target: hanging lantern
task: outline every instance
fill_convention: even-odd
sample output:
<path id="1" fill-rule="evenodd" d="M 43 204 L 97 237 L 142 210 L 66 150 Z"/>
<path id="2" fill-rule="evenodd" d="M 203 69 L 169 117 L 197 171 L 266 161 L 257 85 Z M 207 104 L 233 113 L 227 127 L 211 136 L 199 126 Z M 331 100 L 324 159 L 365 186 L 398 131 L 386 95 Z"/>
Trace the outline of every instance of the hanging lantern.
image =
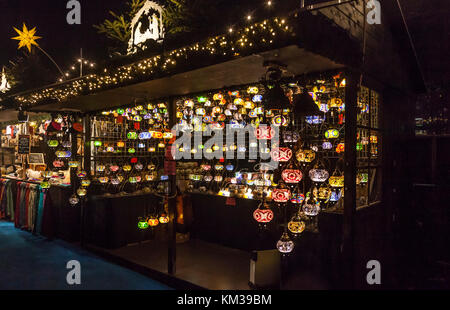
<path id="1" fill-rule="evenodd" d="M 72 168 L 77 168 L 79 166 L 79 162 L 77 161 L 69 161 L 68 164 L 69 167 Z"/>
<path id="2" fill-rule="evenodd" d="M 261 95 L 255 95 L 254 97 L 253 95 L 252 101 L 256 103 L 258 103 L 262 102 L 263 98 L 263 96 Z"/>
<path id="3" fill-rule="evenodd" d="M 101 147 L 102 146 L 102 142 L 100 141 L 94 141 L 94 146 L 97 147 Z"/>
<path id="4" fill-rule="evenodd" d="M 297 212 L 290 221 L 289 220 L 288 227 L 289 231 L 294 234 L 300 234 L 304 231 L 306 227 L 306 224 L 302 219 L 301 217 Z"/>
<path id="5" fill-rule="evenodd" d="M 138 134 L 135 132 L 130 132 L 127 134 L 127 138 L 131 140 L 134 140 L 138 138 Z"/>
<path id="6" fill-rule="evenodd" d="M 287 232 L 284 232 L 280 239 L 277 243 L 276 246 L 279 252 L 286 254 L 290 253 L 294 249 L 294 245 L 293 241 L 289 238 L 289 236 Z"/>
<path id="7" fill-rule="evenodd" d="M 335 188 L 331 190 L 331 195 L 329 201 L 331 202 L 335 202 L 339 201 L 339 200 L 341 197 L 342 191 L 339 189 Z"/>
<path id="8" fill-rule="evenodd" d="M 364 184 L 368 182 L 368 173 L 358 173 L 356 179 L 356 184 Z"/>
<path id="9" fill-rule="evenodd" d="M 115 165 L 111 165 L 109 168 L 111 172 L 117 172 L 119 170 L 119 166 Z"/>
<path id="10" fill-rule="evenodd" d="M 153 174 L 146 174 L 145 176 L 145 180 L 148 181 L 154 181 L 155 177 Z"/>
<path id="11" fill-rule="evenodd" d="M 69 199 L 69 204 L 72 206 L 74 206 L 78 204 L 79 202 L 79 197 L 77 195 L 73 194 Z"/>
<path id="12" fill-rule="evenodd" d="M 270 210 L 269 206 L 266 204 L 261 203 L 258 207 L 254 212 L 253 214 L 253 218 L 259 223 L 268 223 L 272 221 L 274 217 L 274 214 L 272 210 Z M 262 205 L 262 208 L 259 207 Z"/>
<path id="13" fill-rule="evenodd" d="M 53 165 L 55 168 L 59 168 L 64 167 L 64 162 L 60 160 L 55 160 L 54 162 L 53 160 Z"/>
<path id="14" fill-rule="evenodd" d="M 320 116 L 306 116 L 306 123 L 313 125 L 315 125 L 323 123 L 325 120 L 325 118 Z"/>
<path id="15" fill-rule="evenodd" d="M 314 192 L 315 196 L 319 201 L 327 203 L 331 196 L 331 190 L 326 183 L 323 183 L 319 188 L 319 189 Z"/>
<path id="16" fill-rule="evenodd" d="M 303 149 L 305 150 L 301 149 L 296 152 L 296 158 L 299 162 L 308 163 L 312 162 L 315 158 L 315 153 L 313 150 Z"/>
<path id="17" fill-rule="evenodd" d="M 112 153 L 114 152 L 114 147 L 107 147 L 106 150 L 107 152 Z"/>
<path id="18" fill-rule="evenodd" d="M 319 214 L 320 210 L 320 203 L 313 197 L 312 196 L 310 192 L 308 196 L 306 199 L 302 208 L 303 211 L 305 215 L 310 216 L 316 216 Z"/>
<path id="19" fill-rule="evenodd" d="M 226 166 L 226 170 L 229 171 L 233 171 L 234 169 L 234 165 L 230 164 L 227 164 Z"/>
<path id="20" fill-rule="evenodd" d="M 334 139 L 339 137 L 339 131 L 336 129 L 330 129 L 325 132 L 325 138 L 330 139 Z"/>
<path id="21" fill-rule="evenodd" d="M 275 129 L 272 128 L 272 127 L 264 125 L 262 125 L 255 129 L 255 135 L 258 140 L 264 140 L 268 139 L 268 140 L 272 139 L 275 134 Z"/>
<path id="22" fill-rule="evenodd" d="M 65 148 L 69 148 L 73 145 L 72 144 L 70 140 L 66 140 L 62 142 L 62 146 Z"/>
<path id="23" fill-rule="evenodd" d="M 141 231 L 142 230 L 148 229 L 149 225 L 147 221 L 145 219 L 141 218 L 140 217 L 138 223 L 138 227 Z"/>
<path id="24" fill-rule="evenodd" d="M 149 218 L 147 222 L 150 227 L 155 227 L 159 225 L 159 220 L 154 216 L 153 216 Z"/>
<path id="25" fill-rule="evenodd" d="M 128 151 L 129 154 L 133 154 L 137 151 L 133 148 L 129 148 Z"/>
<path id="26" fill-rule="evenodd" d="M 215 170 L 220 171 L 222 171 L 224 167 L 224 166 L 220 164 L 216 164 L 215 166 Z"/>
<path id="27" fill-rule="evenodd" d="M 217 93 L 213 95 L 213 100 L 218 101 L 218 100 L 222 100 L 223 99 L 223 95 L 219 93 Z"/>
<path id="28" fill-rule="evenodd" d="M 202 170 L 207 171 L 211 170 L 211 165 L 207 164 L 203 164 L 200 166 Z"/>
<path id="29" fill-rule="evenodd" d="M 169 217 L 166 213 L 162 213 L 160 217 L 159 218 L 159 222 L 162 224 L 167 224 L 169 221 Z"/>
<path id="30" fill-rule="evenodd" d="M 336 152 L 339 153 L 341 153 L 345 151 L 345 144 L 343 143 L 339 143 L 336 148 Z"/>
<path id="31" fill-rule="evenodd" d="M 324 143 L 323 141 L 322 148 L 322 149 L 326 150 L 330 150 L 333 146 L 331 142 L 325 141 Z"/>
<path id="32" fill-rule="evenodd" d="M 272 123 L 273 125 L 278 127 L 283 126 L 287 126 L 288 122 L 287 118 L 285 116 L 281 115 L 277 115 L 272 118 Z"/>
<path id="33" fill-rule="evenodd" d="M 330 99 L 329 104 L 330 108 L 339 108 L 343 106 L 343 102 L 342 99 L 338 98 L 331 98 L 331 101 Z"/>
<path id="34" fill-rule="evenodd" d="M 138 162 L 135 166 L 135 168 L 138 172 L 139 171 L 143 170 L 143 164 L 139 163 Z"/>
<path id="35" fill-rule="evenodd" d="M 247 93 L 250 94 L 258 94 L 259 90 L 258 87 L 250 87 L 247 89 Z"/>
<path id="36" fill-rule="evenodd" d="M 87 179 L 83 179 L 82 181 L 81 179 L 81 186 L 85 187 L 89 187 L 91 183 L 91 181 Z"/>
<path id="37" fill-rule="evenodd" d="M 311 169 L 309 172 L 309 176 L 312 181 L 317 182 L 324 182 L 328 179 L 329 175 L 328 171 L 324 169 Z"/>
<path id="38" fill-rule="evenodd" d="M 157 150 L 153 147 L 149 147 L 148 150 L 148 152 L 152 153 L 156 151 Z"/>
<path id="39" fill-rule="evenodd" d="M 291 197 L 290 202 L 294 204 L 302 204 L 305 199 L 305 198 L 304 194 L 297 192 L 295 192 L 291 194 Z"/>
<path id="40" fill-rule="evenodd" d="M 105 184 L 109 182 L 109 178 L 107 177 L 102 177 L 98 178 L 98 179 L 101 184 Z"/>
<path id="41" fill-rule="evenodd" d="M 344 176 L 331 176 L 328 181 L 331 187 L 333 187 L 340 188 L 344 186 Z"/>
<path id="42" fill-rule="evenodd" d="M 147 140 L 152 138 L 152 134 L 149 132 L 143 132 L 139 133 L 139 139 L 142 140 Z M 121 145 L 123 146 L 119 146 L 119 142 L 118 141 L 118 146 L 123 148 L 124 144 Z"/>
<path id="43" fill-rule="evenodd" d="M 53 148 L 58 146 L 59 144 L 60 143 L 56 140 L 49 140 L 48 142 L 48 146 L 50 147 L 54 147 Z"/>
<path id="44" fill-rule="evenodd" d="M 58 151 L 54 154 L 59 158 L 68 158 L 72 156 L 72 155 L 70 151 Z"/>
<path id="45" fill-rule="evenodd" d="M 288 201 L 289 201 L 291 194 L 289 189 L 281 188 L 277 188 L 273 190 L 272 195 L 272 200 L 276 202 L 284 203 Z"/>
<path id="46" fill-rule="evenodd" d="M 86 188 L 80 187 L 77 191 L 77 195 L 81 197 L 83 197 L 87 195 L 87 191 Z"/>
<path id="47" fill-rule="evenodd" d="M 115 177 L 112 177 L 110 181 L 112 185 L 119 185 L 121 182 L 119 178 Z"/>
<path id="48" fill-rule="evenodd" d="M 276 148 L 272 149 L 271 154 L 271 158 L 275 161 L 282 162 L 286 162 L 290 160 L 292 156 L 292 151 L 290 148 L 284 147 L 278 147 L 280 148 Z"/>
<path id="49" fill-rule="evenodd" d="M 295 184 L 300 182 L 302 178 L 302 172 L 298 169 L 286 169 L 282 171 L 282 178 L 285 183 Z"/>
<path id="50" fill-rule="evenodd" d="M 125 142 L 121 141 L 120 141 L 118 142 L 117 143 L 117 147 L 121 148 L 125 147 Z"/>
<path id="51" fill-rule="evenodd" d="M 205 180 L 203 181 L 210 182 L 213 180 L 213 176 L 210 174 L 206 174 L 203 179 Z"/>
<path id="52" fill-rule="evenodd" d="M 222 182 L 223 181 L 223 177 L 220 175 L 218 175 L 214 177 L 214 180 L 217 182 Z"/>
<path id="53" fill-rule="evenodd" d="M 123 169 L 123 171 L 127 172 L 131 171 L 132 167 L 129 165 L 124 165 L 122 169 Z"/>

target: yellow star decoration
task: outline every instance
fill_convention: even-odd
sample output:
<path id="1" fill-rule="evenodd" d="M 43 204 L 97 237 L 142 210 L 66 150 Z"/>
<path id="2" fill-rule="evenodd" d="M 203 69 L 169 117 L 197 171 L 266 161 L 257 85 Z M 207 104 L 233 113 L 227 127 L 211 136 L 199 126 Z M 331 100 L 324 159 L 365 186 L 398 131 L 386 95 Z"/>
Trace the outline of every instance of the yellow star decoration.
<path id="1" fill-rule="evenodd" d="M 38 36 L 35 36 L 36 31 L 36 27 L 30 30 L 28 30 L 24 22 L 23 26 L 23 30 L 21 31 L 14 27 L 13 27 L 15 31 L 20 35 L 16 37 L 13 37 L 12 39 L 20 41 L 19 44 L 18 49 L 19 49 L 26 46 L 28 49 L 30 53 L 31 51 L 31 47 L 32 45 L 39 46 L 36 41 L 37 40 L 42 38 Z"/>

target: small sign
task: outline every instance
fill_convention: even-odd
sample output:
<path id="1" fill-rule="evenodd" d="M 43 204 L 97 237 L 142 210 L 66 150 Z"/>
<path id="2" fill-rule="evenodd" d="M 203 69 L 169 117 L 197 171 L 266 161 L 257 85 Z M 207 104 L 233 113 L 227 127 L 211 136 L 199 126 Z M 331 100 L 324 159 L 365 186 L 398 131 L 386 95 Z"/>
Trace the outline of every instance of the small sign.
<path id="1" fill-rule="evenodd" d="M 226 205 L 229 206 L 236 206 L 236 199 L 232 197 L 228 197 L 226 200 Z"/>
<path id="2" fill-rule="evenodd" d="M 28 163 L 31 164 L 45 164 L 44 158 L 44 154 L 42 153 L 30 153 L 28 159 Z"/>
<path id="3" fill-rule="evenodd" d="M 29 154 L 30 152 L 30 135 L 19 135 L 18 140 L 18 154 Z"/>

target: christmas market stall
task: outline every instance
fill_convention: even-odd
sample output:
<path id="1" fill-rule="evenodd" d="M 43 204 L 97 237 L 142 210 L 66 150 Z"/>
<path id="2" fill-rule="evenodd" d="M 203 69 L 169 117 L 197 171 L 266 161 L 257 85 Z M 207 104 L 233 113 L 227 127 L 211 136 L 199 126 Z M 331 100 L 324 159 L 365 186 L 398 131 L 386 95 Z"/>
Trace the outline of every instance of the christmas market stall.
<path id="1" fill-rule="evenodd" d="M 419 87 L 417 66 L 408 49 L 401 58 L 397 50 L 396 34 L 388 25 L 398 25 L 397 32 L 405 31 L 395 2 L 387 4 L 382 26 L 367 24 L 365 1 L 330 1 L 301 6 L 297 1 L 288 1 L 258 19 L 248 15 L 244 23 L 193 41 L 165 39 L 163 26 L 150 23 L 155 35 L 149 38 L 140 37 L 133 22 L 128 58 L 81 78 L 10 96 L 4 103 L 5 110 L 19 107 L 30 113 L 49 113 L 41 143 L 47 151 L 39 182 L 42 192 L 56 175 L 71 185 L 59 208 L 72 214 L 71 219 L 60 215 L 56 226 L 79 227 L 79 241 L 93 251 L 131 267 L 185 286 L 214 289 L 367 287 L 365 273 L 367 260 L 377 259 L 390 268 L 387 243 L 397 196 L 391 193 L 397 171 L 392 167 L 396 154 L 389 149 L 410 121 L 410 93 Z M 144 18 L 149 9 L 153 10 L 153 22 L 161 22 L 163 7 L 148 0 L 135 19 Z M 150 40 L 151 46 L 139 55 L 142 40 Z M 2 214 L 10 215 L 7 202 Z M 9 195 L 7 180 L 2 191 Z M 13 134 L 9 126 L 4 135 Z"/>

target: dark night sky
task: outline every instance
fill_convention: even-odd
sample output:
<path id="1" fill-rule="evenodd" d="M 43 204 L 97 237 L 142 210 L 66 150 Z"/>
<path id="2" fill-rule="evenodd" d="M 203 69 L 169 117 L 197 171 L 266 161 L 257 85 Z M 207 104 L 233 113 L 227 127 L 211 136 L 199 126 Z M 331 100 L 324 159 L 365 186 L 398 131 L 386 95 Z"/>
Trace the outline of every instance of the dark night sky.
<path id="1" fill-rule="evenodd" d="M 128 0 L 80 0 L 82 12 L 82 25 L 67 25 L 66 16 L 69 11 L 65 8 L 68 0 L 0 0 L 0 67 L 21 54 L 17 49 L 17 41 L 9 39 L 17 35 L 12 27 L 21 28 L 24 21 L 29 27 L 37 27 L 37 35 L 44 37 L 38 41 L 42 48 L 52 55 L 63 70 L 67 70 L 78 59 L 80 48 L 82 48 L 87 59 L 98 60 L 105 59 L 107 40 L 94 29 L 91 25 L 101 23 L 109 14 L 109 10 L 120 13 Z M 436 80 L 441 81 L 443 76 L 448 76 L 443 62 L 448 64 L 448 43 L 449 25 L 449 0 L 402 0 L 414 42 L 416 46 L 426 79 L 430 81 Z M 228 0 L 230 4 L 233 3 L 241 5 L 244 0 Z M 235 16 L 238 20 L 243 12 L 236 12 Z M 264 0 L 253 0 L 256 5 Z M 57 72 L 50 63 L 49 68 Z"/>
<path id="2" fill-rule="evenodd" d="M 16 35 L 13 26 L 21 30 L 24 21 L 28 27 L 37 27 L 37 35 L 43 37 L 38 42 L 42 48 L 48 52 L 64 70 L 74 62 L 82 48 L 88 59 L 90 54 L 96 60 L 105 51 L 104 45 L 106 40 L 91 26 L 102 22 L 108 15 L 109 9 L 119 13 L 127 0 L 80 0 L 81 6 L 81 25 L 67 25 L 66 16 L 69 11 L 66 7 L 67 0 L 0 0 L 0 66 L 9 63 L 7 62 L 22 53 L 16 49 L 18 41 L 9 39 Z"/>

